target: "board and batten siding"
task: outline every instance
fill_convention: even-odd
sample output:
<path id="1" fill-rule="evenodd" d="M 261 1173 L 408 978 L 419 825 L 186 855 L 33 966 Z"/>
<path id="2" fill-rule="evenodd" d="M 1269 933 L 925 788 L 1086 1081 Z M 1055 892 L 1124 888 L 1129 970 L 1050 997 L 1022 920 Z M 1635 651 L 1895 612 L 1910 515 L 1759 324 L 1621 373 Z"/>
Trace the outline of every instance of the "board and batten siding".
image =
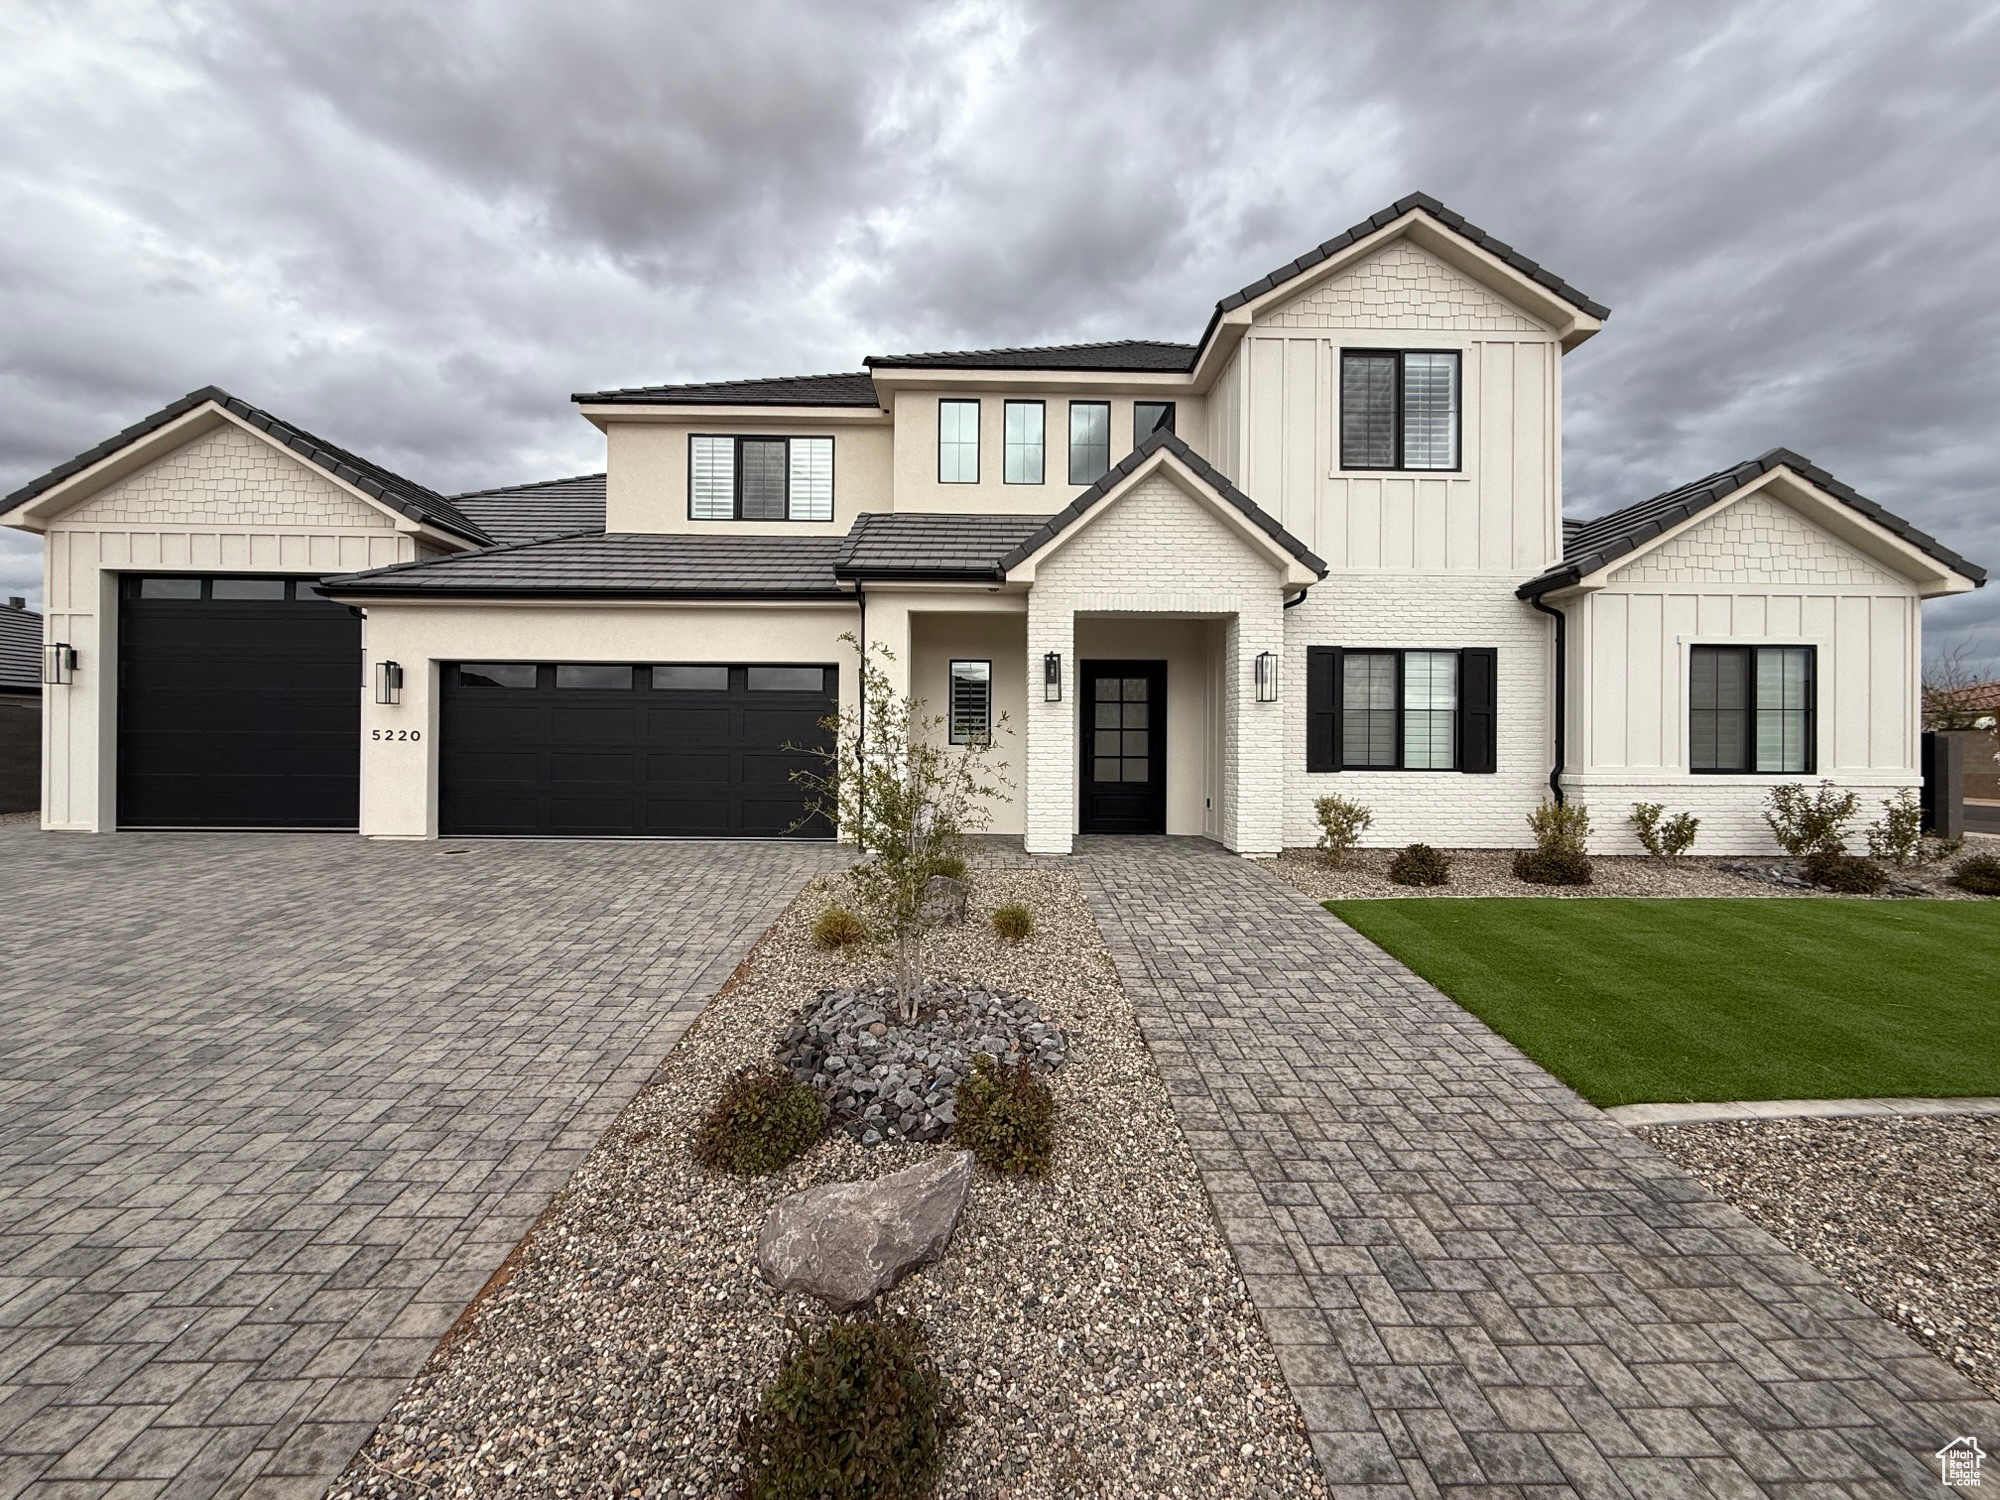
<path id="1" fill-rule="evenodd" d="M 80 654 L 74 683 L 44 691 L 43 825 L 53 829 L 109 831 L 116 818 L 117 580 L 121 573 L 143 571 L 329 574 L 413 561 L 424 554 L 420 542 L 386 515 L 265 441 L 231 424 L 219 426 L 64 512 L 47 527 L 44 562 L 46 640 L 69 642 Z"/>

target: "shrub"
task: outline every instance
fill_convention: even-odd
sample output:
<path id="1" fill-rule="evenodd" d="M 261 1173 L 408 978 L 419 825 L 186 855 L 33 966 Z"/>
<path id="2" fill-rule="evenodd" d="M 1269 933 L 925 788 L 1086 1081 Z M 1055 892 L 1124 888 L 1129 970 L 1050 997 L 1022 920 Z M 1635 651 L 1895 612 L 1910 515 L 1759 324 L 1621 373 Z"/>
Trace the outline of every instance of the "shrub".
<path id="1" fill-rule="evenodd" d="M 1846 828 L 1858 811 L 1858 797 L 1852 792 L 1840 793 L 1830 781 L 1822 781 L 1815 793 L 1808 794 L 1803 784 L 1788 783 L 1775 786 L 1767 797 L 1764 818 L 1781 848 L 1790 856 L 1803 857 L 1818 853 L 1844 853 Z"/>
<path id="2" fill-rule="evenodd" d="M 989 1054 L 975 1055 L 969 1075 L 956 1085 L 953 1140 L 973 1152 L 978 1162 L 1002 1174 L 1040 1177 L 1046 1173 L 1052 1156 L 1055 1103 L 1052 1093 L 1027 1062 L 1010 1065 L 996 1063 Z"/>
<path id="3" fill-rule="evenodd" d="M 822 949 L 839 950 L 865 943 L 869 936 L 867 926 L 860 917 L 849 908 L 839 905 L 831 905 L 824 910 L 812 925 L 811 936 L 814 943 Z"/>
<path id="4" fill-rule="evenodd" d="M 1413 843 L 1396 853 L 1390 860 L 1387 873 L 1393 883 L 1406 886 L 1442 886 L 1448 883 L 1451 860 L 1440 851 L 1423 843 Z"/>
<path id="5" fill-rule="evenodd" d="M 2000 857 L 1988 854 L 1978 854 L 1961 861 L 1949 877 L 1950 883 L 1962 889 L 1981 895 L 2000 895 Z"/>
<path id="6" fill-rule="evenodd" d="M 1513 870 L 1516 878 L 1529 884 L 1579 886 L 1591 883 L 1591 862 L 1581 851 L 1569 848 L 1521 850 L 1514 857 Z"/>
<path id="7" fill-rule="evenodd" d="M 1314 812 L 1321 829 L 1317 847 L 1329 865 L 1344 866 L 1361 833 L 1372 824 L 1372 812 L 1364 805 L 1336 796 L 1325 796 L 1314 801 Z"/>
<path id="8" fill-rule="evenodd" d="M 1020 902 L 1010 902 L 1002 905 L 995 909 L 990 918 L 993 930 L 1001 938 L 1010 942 L 1021 942 L 1031 937 L 1035 929 L 1033 914 L 1029 907 Z"/>
<path id="9" fill-rule="evenodd" d="M 1882 817 L 1865 832 L 1870 854 L 1876 859 L 1889 861 L 1900 867 L 1933 863 L 1957 854 L 1963 839 L 1945 839 L 1923 832 L 1921 803 L 1914 789 L 1905 786 L 1882 804 Z"/>
<path id="10" fill-rule="evenodd" d="M 932 857 L 927 864 L 928 874 L 942 876 L 962 881 L 966 878 L 967 862 L 962 852 L 950 851 Z"/>
<path id="11" fill-rule="evenodd" d="M 923 1500 L 935 1487 L 944 1440 L 962 1411 L 930 1356 L 920 1322 L 907 1316 L 839 1318 L 812 1332 L 793 1325 L 792 1339 L 773 1382 L 761 1396 L 756 1412 L 743 1416 L 737 1436 L 749 1473 L 741 1495 L 752 1500 Z"/>
<path id="12" fill-rule="evenodd" d="M 1693 844 L 1700 821 L 1690 813 L 1679 813 L 1670 818 L 1663 818 L 1666 810 L 1663 804 L 1637 803 L 1628 819 L 1646 852 L 1654 858 L 1672 859 L 1683 855 Z"/>
<path id="13" fill-rule="evenodd" d="M 1803 860 L 1802 875 L 1813 885 L 1832 892 L 1847 894 L 1876 894 L 1888 883 L 1888 872 L 1872 859 L 1857 857 L 1839 851 L 1819 850 L 1807 855 Z"/>
<path id="14" fill-rule="evenodd" d="M 816 1142 L 824 1125 L 820 1102 L 811 1087 L 798 1083 L 784 1070 L 767 1065 L 741 1069 L 726 1081 L 716 1101 L 694 1131 L 691 1148 L 696 1160 L 706 1168 L 757 1176 L 773 1171 L 804 1153 Z"/>

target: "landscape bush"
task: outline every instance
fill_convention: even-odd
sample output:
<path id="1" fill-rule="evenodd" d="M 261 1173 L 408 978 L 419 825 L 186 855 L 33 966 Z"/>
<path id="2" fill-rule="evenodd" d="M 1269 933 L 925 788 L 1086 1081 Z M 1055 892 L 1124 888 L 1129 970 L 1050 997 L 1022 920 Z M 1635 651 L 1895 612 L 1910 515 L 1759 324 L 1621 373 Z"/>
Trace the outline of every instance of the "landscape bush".
<path id="1" fill-rule="evenodd" d="M 1427 844 L 1413 843 L 1396 853 L 1389 862 L 1387 873 L 1392 882 L 1403 886 L 1422 887 L 1442 886 L 1448 883 L 1451 861 L 1447 855 Z"/>
<path id="2" fill-rule="evenodd" d="M 1516 878 L 1527 883 L 1554 886 L 1578 886 L 1591 884 L 1592 878 L 1591 862 L 1585 854 L 1573 849 L 1564 848 L 1549 850 L 1518 850 L 1513 861 L 1513 872 Z"/>
<path id="3" fill-rule="evenodd" d="M 975 1055 L 969 1074 L 956 1085 L 953 1141 L 972 1152 L 982 1165 L 1006 1175 L 1041 1177 L 1047 1172 L 1052 1157 L 1056 1107 L 1053 1095 L 1027 1062 L 1009 1065 L 996 1063 L 989 1054 Z"/>
<path id="4" fill-rule="evenodd" d="M 1801 783 L 1784 783 L 1773 788 L 1767 798 L 1763 816 L 1776 841 L 1787 854 L 1801 858 L 1818 853 L 1844 853 L 1847 827 L 1858 811 L 1859 799 L 1853 792 L 1841 792 L 1829 781 L 1822 780 L 1815 792 L 1809 793 Z"/>
<path id="5" fill-rule="evenodd" d="M 704 1168 L 746 1175 L 760 1175 L 774 1171 L 800 1156 L 818 1140 L 824 1125 L 821 1104 L 815 1092 L 778 1067 L 766 1065 L 742 1068 L 728 1078 L 715 1102 L 694 1130 L 690 1150 Z"/>
<path id="6" fill-rule="evenodd" d="M 968 864 L 963 852 L 952 850 L 935 855 L 928 861 L 928 874 L 942 876 L 961 881 L 966 878 Z"/>
<path id="7" fill-rule="evenodd" d="M 1924 832 L 1921 803 L 1914 788 L 1904 787 L 1882 803 L 1882 817 L 1865 832 L 1870 855 L 1879 860 L 1886 860 L 1900 867 L 1933 863 L 1957 853 L 1963 839 L 1946 839 Z"/>
<path id="8" fill-rule="evenodd" d="M 1976 854 L 1962 861 L 1954 868 L 1949 878 L 1950 883 L 1959 888 L 1981 895 L 2000 895 L 2000 857 L 1988 854 Z"/>
<path id="9" fill-rule="evenodd" d="M 1526 882 L 1545 885 L 1583 885 L 1591 882 L 1591 866 L 1586 851 L 1590 822 L 1587 805 L 1544 799 L 1526 820 L 1536 841 L 1536 849 L 1518 852 L 1513 863 L 1515 877 Z"/>
<path id="10" fill-rule="evenodd" d="M 1685 854 L 1695 840 L 1700 820 L 1686 811 L 1667 818 L 1664 804 L 1636 803 L 1628 820 L 1646 853 L 1657 859 L 1673 859 Z"/>
<path id="11" fill-rule="evenodd" d="M 819 948 L 830 950 L 839 950 L 860 945 L 868 941 L 869 933 L 864 921 L 849 908 L 835 904 L 826 908 L 812 924 L 810 937 Z"/>
<path id="12" fill-rule="evenodd" d="M 1819 850 L 1805 856 L 1802 865 L 1802 876 L 1814 886 L 1833 892 L 1847 894 L 1876 894 L 1889 882 L 1888 872 L 1874 860 L 1837 851 Z"/>
<path id="13" fill-rule="evenodd" d="M 991 926 L 996 934 L 1005 941 L 1018 943 L 1031 937 L 1035 929 L 1034 917 L 1029 907 L 1020 902 L 1010 902 L 996 908 L 990 917 Z"/>
<path id="14" fill-rule="evenodd" d="M 1327 863 L 1336 867 L 1344 866 L 1363 832 L 1372 824 L 1372 812 L 1364 805 L 1336 796 L 1324 796 L 1314 802 L 1314 811 L 1321 830 L 1317 848 Z"/>
<path id="15" fill-rule="evenodd" d="M 793 1324 L 792 1339 L 772 1383 L 739 1425 L 738 1440 L 749 1473 L 741 1492 L 746 1500 L 924 1500 L 936 1486 L 943 1445 L 963 1410 L 930 1356 L 921 1322 L 911 1317 L 838 1318 L 813 1331 Z"/>

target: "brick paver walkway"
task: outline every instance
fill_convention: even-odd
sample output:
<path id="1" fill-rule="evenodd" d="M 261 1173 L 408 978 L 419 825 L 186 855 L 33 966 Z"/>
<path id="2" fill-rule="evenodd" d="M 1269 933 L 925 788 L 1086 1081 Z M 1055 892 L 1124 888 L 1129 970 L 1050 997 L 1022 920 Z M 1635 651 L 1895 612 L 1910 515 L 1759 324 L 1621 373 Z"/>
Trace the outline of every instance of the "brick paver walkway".
<path id="1" fill-rule="evenodd" d="M 1269 873 L 1201 841 L 1083 840 L 1078 849 L 1092 904 L 1199 1160 L 1209 1196 L 1276 1346 L 1335 1496 L 1560 1495 L 1663 1497 L 1943 1495 L 1931 1453 L 1961 1433 L 2000 1451 L 2000 1407 L 1406 969 Z"/>
<path id="2" fill-rule="evenodd" d="M 0 825 L 0 1497 L 318 1496 L 605 1127 L 807 875 L 839 858 L 826 846 L 569 843 L 372 844 L 350 836 L 54 835 Z"/>

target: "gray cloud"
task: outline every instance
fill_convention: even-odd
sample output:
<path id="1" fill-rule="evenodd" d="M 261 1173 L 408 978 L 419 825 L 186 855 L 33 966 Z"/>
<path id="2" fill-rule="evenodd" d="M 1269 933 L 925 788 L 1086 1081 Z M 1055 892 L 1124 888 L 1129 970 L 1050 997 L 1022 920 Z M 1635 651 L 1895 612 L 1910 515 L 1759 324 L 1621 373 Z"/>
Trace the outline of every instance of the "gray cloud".
<path id="1" fill-rule="evenodd" d="M 1785 443 L 1974 557 L 2000 563 L 1991 414 L 2000 408 L 2000 12 L 1945 3 L 1567 4 L 1038 3 L 779 5 L 539 4 L 294 6 L 264 0 L 98 3 L 13 7 L 0 24 L 0 488 L 8 488 L 187 389 L 213 381 L 443 489 L 572 472 L 601 462 L 601 442 L 569 409 L 569 391 L 639 381 L 854 368 L 863 353 L 986 343 L 1195 334 L 1216 298 L 1414 187 L 1435 193 L 1615 308 L 1607 331 L 1567 360 L 1567 488 L 1573 513 L 1601 511 Z M 1932 637 L 2000 666 L 2000 593 L 1932 605 Z M 0 590 L 34 591 L 34 543 L 0 532 Z"/>

